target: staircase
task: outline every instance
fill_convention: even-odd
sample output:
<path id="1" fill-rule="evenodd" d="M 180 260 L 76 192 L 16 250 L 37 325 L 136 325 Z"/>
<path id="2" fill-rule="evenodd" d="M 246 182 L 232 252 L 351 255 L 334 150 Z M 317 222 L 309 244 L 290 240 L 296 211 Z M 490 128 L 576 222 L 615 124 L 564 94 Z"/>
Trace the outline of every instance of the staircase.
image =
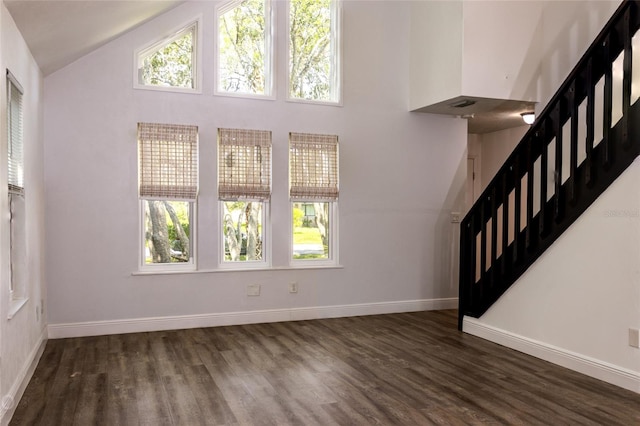
<path id="1" fill-rule="evenodd" d="M 633 47 L 633 37 L 640 26 L 640 1 L 626 0 L 618 9 L 462 221 L 460 235 L 459 326 L 461 330 L 464 315 L 479 318 L 538 258 L 620 175 L 640 153 L 640 89 L 631 88 L 634 56 L 640 77 L 640 41 L 637 52 Z"/>

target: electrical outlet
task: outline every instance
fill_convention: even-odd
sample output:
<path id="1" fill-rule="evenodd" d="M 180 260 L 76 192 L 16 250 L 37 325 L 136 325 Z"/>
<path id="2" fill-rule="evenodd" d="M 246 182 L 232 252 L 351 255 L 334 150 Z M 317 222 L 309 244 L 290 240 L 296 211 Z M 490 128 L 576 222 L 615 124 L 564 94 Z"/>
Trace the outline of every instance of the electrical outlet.
<path id="1" fill-rule="evenodd" d="M 297 293 L 298 291 L 298 283 L 296 282 L 290 282 L 289 285 L 289 293 Z"/>
<path id="2" fill-rule="evenodd" d="M 259 296 L 260 294 L 260 284 L 252 284 L 247 286 L 247 295 L 250 296 Z"/>
<path id="3" fill-rule="evenodd" d="M 631 329 L 630 327 L 629 332 L 629 346 L 637 348 L 640 348 L 640 330 L 636 329 Z"/>
<path id="4" fill-rule="evenodd" d="M 459 212 L 451 212 L 451 223 L 460 223 L 461 221 L 461 213 Z"/>

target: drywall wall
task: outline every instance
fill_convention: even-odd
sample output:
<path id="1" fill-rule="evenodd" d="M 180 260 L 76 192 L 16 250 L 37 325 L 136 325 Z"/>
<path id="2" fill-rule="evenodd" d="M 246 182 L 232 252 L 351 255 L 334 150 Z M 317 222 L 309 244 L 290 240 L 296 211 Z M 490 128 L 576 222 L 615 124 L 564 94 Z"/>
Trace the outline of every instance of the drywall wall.
<path id="1" fill-rule="evenodd" d="M 538 68 L 534 79 L 528 86 L 524 84 L 516 87 L 514 94 L 522 93 L 525 98 L 534 100 L 538 102 L 536 109 L 539 113 L 548 102 L 590 45 L 621 3 L 621 0 L 573 1 L 546 1 L 543 12 L 542 19 L 536 38 L 541 45 L 541 56 L 537 62 Z"/>
<path id="2" fill-rule="evenodd" d="M 517 87 L 527 86 L 534 78 L 542 52 L 542 46 L 539 42 L 543 20 L 543 12 L 546 2 L 536 1 L 465 1 L 463 10 L 464 28 L 462 47 L 462 95 L 500 99 L 535 100 L 530 93 L 518 93 Z"/>
<path id="3" fill-rule="evenodd" d="M 343 2 L 343 106 L 312 105 L 285 101 L 286 39 L 278 32 L 277 100 L 261 100 L 213 96 L 213 38 L 214 2 L 189 2 L 115 40 L 45 78 L 45 148 L 47 259 L 46 266 L 50 324 L 55 325 L 173 317 L 303 309 L 309 315 L 324 315 L 321 307 L 358 305 L 364 313 L 392 304 L 396 309 L 425 308 L 424 301 L 447 300 L 456 306 L 457 285 L 450 278 L 452 269 L 450 212 L 463 202 L 466 167 L 466 121 L 457 118 L 407 113 L 408 97 L 410 4 L 406 2 Z M 267 129 L 273 131 L 273 193 L 271 203 L 273 269 L 262 271 L 226 272 L 143 276 L 137 275 L 139 222 L 138 217 L 136 123 L 140 121 L 198 124 L 200 141 L 200 192 L 198 204 L 198 268 L 205 270 L 217 269 L 219 220 L 216 190 L 216 131 L 218 127 Z M 289 131 L 319 132 L 340 135 L 339 269 L 288 270 L 289 217 L 287 160 Z M 133 89 L 133 50 L 202 13 L 203 19 L 203 94 L 197 95 Z M 247 284 L 262 284 L 260 297 L 247 297 Z M 289 281 L 299 282 L 299 293 L 292 295 L 287 290 Z M 284 8 L 277 1 L 277 22 L 285 22 Z"/>
<path id="4" fill-rule="evenodd" d="M 44 285 L 44 220 L 42 110 L 43 85 L 41 73 L 4 4 L 0 8 L 0 70 L 9 69 L 24 89 L 23 104 L 26 226 L 26 257 L 24 261 L 26 268 L 23 284 L 28 301 L 11 319 L 7 319 L 11 303 L 9 299 L 10 284 L 9 241 L 9 229 L 7 197 L 7 175 L 6 88 L 6 82 L 3 74 L 0 95 L 0 135 L 0 209 L 3 213 L 0 223 L 0 265 L 0 358 L 0 424 L 6 424 L 30 376 L 33 363 L 39 356 L 44 336 L 45 322 L 41 314 L 47 315 L 41 304 L 46 297 Z"/>
<path id="5" fill-rule="evenodd" d="M 460 95 L 462 88 L 463 56 L 462 54 L 464 29 L 463 10 L 463 1 L 412 1 L 411 6 L 410 37 L 410 89 L 409 110 L 415 110 L 425 106 L 437 103 Z"/>
<path id="6" fill-rule="evenodd" d="M 522 126 L 501 131 L 477 135 L 478 141 L 480 148 L 480 158 L 482 159 L 481 168 L 481 191 L 483 191 L 493 178 L 525 134 L 529 130 L 529 126 Z"/>

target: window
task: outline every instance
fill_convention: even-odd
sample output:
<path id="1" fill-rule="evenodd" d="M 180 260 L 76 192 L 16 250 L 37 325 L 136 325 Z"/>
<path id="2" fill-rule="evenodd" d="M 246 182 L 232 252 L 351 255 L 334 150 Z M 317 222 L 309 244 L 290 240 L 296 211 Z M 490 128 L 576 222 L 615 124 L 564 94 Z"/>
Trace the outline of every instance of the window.
<path id="1" fill-rule="evenodd" d="M 25 275 L 26 271 L 26 242 L 25 227 L 26 223 L 24 177 L 23 140 L 23 107 L 22 103 L 23 89 L 12 74 L 7 69 L 7 130 L 8 142 L 7 146 L 8 176 L 9 233 L 10 249 L 10 300 L 14 301 L 26 299 Z"/>
<path id="2" fill-rule="evenodd" d="M 137 64 L 136 69 L 137 88 L 180 89 L 191 90 L 198 89 L 197 54 L 198 20 L 165 38 L 136 53 Z"/>
<path id="3" fill-rule="evenodd" d="M 272 67 L 271 4 L 270 0 L 244 0 L 239 2 L 233 2 L 221 9 L 218 14 L 217 25 L 218 38 L 217 43 L 218 70 L 217 83 L 217 93 L 268 96 L 272 96 Z"/>
<path id="4" fill-rule="evenodd" d="M 268 219 L 268 203 L 271 192 L 271 131 L 231 129 L 218 129 L 218 194 L 221 205 L 221 233 L 222 247 L 221 265 L 264 266 L 268 264 L 267 259 L 266 235 Z"/>
<path id="5" fill-rule="evenodd" d="M 289 21 L 289 99 L 336 103 L 340 103 L 339 42 L 339 0 L 290 0 L 288 17 Z"/>
<path id="6" fill-rule="evenodd" d="M 183 267 L 187 265 L 194 266 L 195 205 L 198 192 L 198 126 L 149 123 L 138 123 L 139 177 L 139 195 L 141 202 L 141 226 L 142 234 L 141 267 L 152 265 L 164 265 L 170 268 Z"/>
<path id="7" fill-rule="evenodd" d="M 289 156 L 290 196 L 292 207 L 292 260 L 297 261 L 311 260 L 316 263 L 323 260 L 332 263 L 337 262 L 337 227 L 335 222 L 338 196 L 338 136 L 295 133 L 290 133 L 290 151 Z"/>

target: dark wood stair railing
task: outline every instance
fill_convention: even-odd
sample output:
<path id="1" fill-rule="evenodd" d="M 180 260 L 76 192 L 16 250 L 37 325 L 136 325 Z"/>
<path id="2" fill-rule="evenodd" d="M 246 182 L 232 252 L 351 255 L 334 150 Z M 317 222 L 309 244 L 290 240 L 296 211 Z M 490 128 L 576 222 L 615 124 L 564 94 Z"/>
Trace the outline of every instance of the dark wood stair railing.
<path id="1" fill-rule="evenodd" d="M 470 210 L 461 223 L 460 240 L 459 329 L 465 316 L 480 317 L 596 199 L 640 155 L 640 102 L 632 97 L 632 66 L 634 52 L 631 44 L 640 25 L 640 1 L 625 0 L 620 6 Z"/>

